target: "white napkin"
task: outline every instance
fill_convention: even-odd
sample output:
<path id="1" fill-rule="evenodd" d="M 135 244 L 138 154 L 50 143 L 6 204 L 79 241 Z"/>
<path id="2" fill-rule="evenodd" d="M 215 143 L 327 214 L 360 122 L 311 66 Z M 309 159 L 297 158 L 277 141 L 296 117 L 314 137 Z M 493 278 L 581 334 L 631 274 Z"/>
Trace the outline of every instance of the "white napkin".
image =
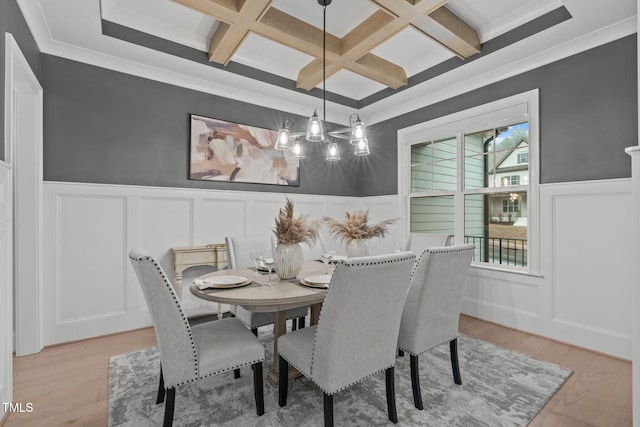
<path id="1" fill-rule="evenodd" d="M 201 290 L 205 289 L 209 287 L 209 284 L 205 283 L 203 280 L 199 279 L 194 279 L 193 282 L 193 284 Z"/>

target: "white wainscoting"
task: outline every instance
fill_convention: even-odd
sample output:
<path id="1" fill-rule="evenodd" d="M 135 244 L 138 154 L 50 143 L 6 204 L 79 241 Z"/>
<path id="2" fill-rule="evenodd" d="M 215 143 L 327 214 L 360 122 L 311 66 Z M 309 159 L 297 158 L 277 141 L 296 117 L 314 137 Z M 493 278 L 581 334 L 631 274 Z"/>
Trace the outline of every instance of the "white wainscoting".
<path id="1" fill-rule="evenodd" d="M 223 243 L 225 235 L 246 234 L 265 234 L 274 227 L 274 218 L 288 196 L 294 201 L 296 213 L 309 214 L 313 220 L 326 215 L 341 219 L 346 211 L 361 206 L 361 199 L 354 197 L 323 196 L 292 194 L 239 192 L 73 183 L 45 182 L 44 187 L 44 325 L 45 345 L 75 340 L 147 326 L 150 322 L 144 299 L 128 259 L 128 251 L 135 246 L 144 248 L 157 258 L 171 279 L 173 275 L 171 247 Z M 372 213 L 372 218 L 393 217 L 393 203 L 375 201 Z M 204 301 L 195 301 L 186 288 L 182 296 L 185 306 L 206 305 Z M 207 272 L 196 266 L 190 277 Z M 376 249 L 385 251 L 386 243 Z M 190 271 L 185 271 L 185 283 L 189 275 Z"/>
<path id="2" fill-rule="evenodd" d="M 348 209 L 368 208 L 372 222 L 400 216 L 402 211 L 398 196 L 348 197 L 269 193 L 236 192 L 45 182 L 45 282 L 44 335 L 46 345 L 146 326 L 150 324 L 143 297 L 127 258 L 129 248 L 141 246 L 158 258 L 167 272 L 172 272 L 171 247 L 223 242 L 225 235 L 262 233 L 273 228 L 273 219 L 287 196 L 293 198 L 298 213 L 310 213 L 312 218 L 332 217 L 340 220 Z M 608 180 L 541 185 L 541 274 L 537 276 L 475 267 L 471 270 L 463 308 L 463 313 L 627 359 L 631 358 L 631 180 Z M 373 253 L 390 252 L 401 247 L 404 239 L 400 223 L 392 226 L 387 239 L 373 241 Z M 186 291 L 182 294 L 186 305 L 198 304 Z"/>
<path id="3" fill-rule="evenodd" d="M 541 276 L 535 276 L 476 268 L 471 270 L 463 311 L 467 314 L 512 327 L 627 359 L 631 359 L 631 295 L 632 289 L 631 180 L 592 181 L 542 185 L 540 196 L 541 232 Z"/>

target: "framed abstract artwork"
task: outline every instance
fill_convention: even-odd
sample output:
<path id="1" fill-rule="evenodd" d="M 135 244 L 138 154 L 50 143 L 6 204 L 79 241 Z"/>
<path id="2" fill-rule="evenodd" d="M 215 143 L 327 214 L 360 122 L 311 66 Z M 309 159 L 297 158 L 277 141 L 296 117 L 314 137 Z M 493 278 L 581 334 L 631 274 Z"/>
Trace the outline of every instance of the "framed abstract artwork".
<path id="1" fill-rule="evenodd" d="M 212 181 L 269 184 L 289 186 L 300 186 L 299 159 L 291 157 L 291 153 L 274 149 L 277 131 L 200 116 L 192 114 L 190 129 L 190 179 Z"/>

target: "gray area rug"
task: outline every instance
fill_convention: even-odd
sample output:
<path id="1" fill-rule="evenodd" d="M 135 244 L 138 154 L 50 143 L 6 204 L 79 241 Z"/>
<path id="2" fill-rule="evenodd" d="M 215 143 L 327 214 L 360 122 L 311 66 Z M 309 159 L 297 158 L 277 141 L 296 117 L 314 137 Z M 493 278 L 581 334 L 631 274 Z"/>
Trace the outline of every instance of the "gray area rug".
<path id="1" fill-rule="evenodd" d="M 419 412 L 413 405 L 409 368 L 409 356 L 398 357 L 396 365 L 396 400 L 399 425 L 440 426 L 526 426 L 573 372 L 568 369 L 461 334 L 458 341 L 462 385 L 453 384 L 448 345 L 443 345 L 420 357 L 420 379 L 425 410 Z M 271 364 L 273 335 L 264 327 L 259 336 L 267 351 L 267 359 L 264 363 L 265 414 L 259 418 L 256 414 L 253 393 L 252 370 L 248 367 L 242 369 L 242 378 L 234 380 L 232 372 L 177 389 L 174 426 L 323 426 L 323 395 L 311 382 L 303 378 L 290 382 L 287 406 L 281 409 L 277 402 L 277 389 L 266 380 Z M 159 357 L 156 347 L 112 357 L 109 363 L 109 426 L 157 426 L 162 424 L 164 404 L 155 405 L 159 371 Z M 337 426 L 364 426 L 393 425 L 387 418 L 384 371 L 337 394 L 334 398 L 334 418 Z"/>

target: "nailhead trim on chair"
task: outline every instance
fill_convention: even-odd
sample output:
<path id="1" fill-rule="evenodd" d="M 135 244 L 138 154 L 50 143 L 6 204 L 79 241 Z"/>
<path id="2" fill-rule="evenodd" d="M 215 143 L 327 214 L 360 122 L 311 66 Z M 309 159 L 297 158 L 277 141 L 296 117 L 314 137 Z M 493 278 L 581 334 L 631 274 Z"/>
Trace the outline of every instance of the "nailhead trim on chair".
<path id="1" fill-rule="evenodd" d="M 199 371 L 197 349 L 194 343 L 190 325 L 183 311 L 180 310 L 184 323 L 188 330 L 188 334 L 190 339 L 195 359 L 195 363 L 196 377 L 190 380 L 175 384 L 171 388 L 199 380 L 200 379 L 230 371 L 246 366 L 252 365 L 259 362 L 263 362 L 264 358 L 252 361 L 244 364 L 236 365 L 230 368 L 218 371 L 212 372 L 204 376 L 199 375 Z M 163 280 L 165 284 L 172 293 L 172 296 L 175 303 L 180 307 L 179 300 L 175 291 L 163 272 L 162 268 L 155 261 L 152 257 L 145 256 L 139 259 L 137 259 L 130 257 L 133 261 L 141 261 L 143 260 L 150 261 L 161 274 L 163 276 Z"/>
<path id="2" fill-rule="evenodd" d="M 408 252 L 407 257 L 395 258 L 393 260 L 375 261 L 355 261 L 351 262 L 348 260 L 340 260 L 338 264 L 344 265 L 346 268 L 356 266 L 380 265 L 400 261 L 404 261 L 412 259 L 415 259 L 415 254 Z M 330 392 L 317 385 L 324 393 L 332 395 L 352 386 L 357 383 L 376 374 L 394 366 L 395 366 L 395 363 L 387 367 L 374 372 L 351 383 L 340 388 L 334 392 Z M 312 352 L 310 370 L 312 370 L 317 336 L 317 327 L 314 336 L 314 346 L 313 344 L 314 351 Z M 322 317 L 323 309 L 321 309 L 318 320 L 319 325 Z M 296 365 L 291 365 L 296 369 L 300 370 Z M 331 286 L 326 293 L 330 292 Z"/>
<path id="3" fill-rule="evenodd" d="M 419 353 L 414 353 L 402 347 L 398 347 L 398 349 L 399 349 L 415 356 L 418 356 L 425 353 L 430 351 L 440 346 L 448 343 L 454 339 L 458 339 L 458 335 L 457 335 L 453 337 L 433 346 Z"/>
<path id="4" fill-rule="evenodd" d="M 232 371 L 239 368 L 252 365 L 259 362 L 262 362 L 266 359 L 262 358 L 247 363 L 234 366 L 228 369 L 225 369 L 209 373 L 209 374 L 195 378 L 176 384 L 174 387 L 180 386 L 186 384 L 197 381 L 201 379 L 206 378 L 223 373 Z"/>
<path id="5" fill-rule="evenodd" d="M 145 256 L 138 259 L 130 257 L 133 261 L 141 261 L 145 260 L 151 262 L 154 267 L 159 271 L 163 279 L 165 285 L 169 291 L 173 299 L 181 314 L 184 324 L 187 329 L 193 352 L 195 363 L 194 367 L 195 369 L 196 377 L 199 377 L 199 369 L 197 349 L 194 342 L 190 325 L 188 320 L 184 312 L 181 307 L 180 303 L 174 288 L 168 280 L 161 267 L 159 264 L 157 264 L 153 258 L 149 256 Z"/>
<path id="6" fill-rule="evenodd" d="M 410 282 L 412 282 L 417 268 L 422 258 L 427 252 L 435 254 L 440 253 L 452 253 L 465 251 L 469 249 L 468 247 L 464 247 L 455 249 L 451 249 L 451 245 L 446 247 L 438 248 L 428 248 L 423 251 L 418 258 L 415 264 L 411 275 Z M 455 339 L 459 336 L 457 335 L 449 339 L 448 339 L 441 343 L 431 347 L 417 354 L 415 354 L 408 350 L 402 347 L 398 347 L 399 349 L 415 356 L 418 356 L 425 353 L 430 351 L 435 348 L 447 343 L 454 339 Z"/>
<path id="7" fill-rule="evenodd" d="M 324 393 L 331 395 L 335 394 L 341 391 L 350 387 L 355 384 L 364 380 L 370 377 L 386 370 L 387 369 L 396 366 L 394 364 L 387 367 L 374 372 L 366 376 L 356 380 L 349 384 L 344 386 L 333 392 L 329 392 L 314 382 L 319 389 Z M 303 374 L 303 371 L 297 366 L 285 358 L 284 358 L 291 366 Z M 315 341 L 314 344 L 315 346 Z"/>

